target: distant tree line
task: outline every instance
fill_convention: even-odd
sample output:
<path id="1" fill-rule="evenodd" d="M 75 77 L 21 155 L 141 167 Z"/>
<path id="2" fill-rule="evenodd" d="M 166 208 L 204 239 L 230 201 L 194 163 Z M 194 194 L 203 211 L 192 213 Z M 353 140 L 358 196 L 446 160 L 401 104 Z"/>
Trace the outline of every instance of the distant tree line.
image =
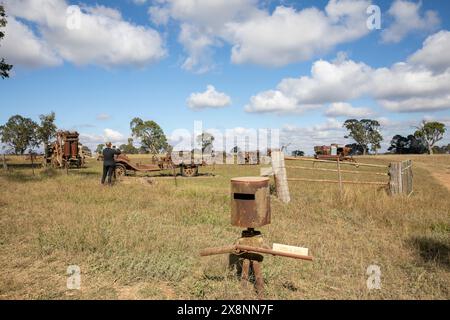
<path id="1" fill-rule="evenodd" d="M 9 119 L 4 125 L 0 126 L 0 141 L 5 144 L 4 148 L 8 149 L 7 151 L 14 154 L 23 155 L 28 151 L 30 153 L 34 152 L 34 149 L 42 146 L 45 151 L 52 140 L 56 137 L 57 127 L 55 123 L 56 117 L 55 113 L 52 112 L 48 114 L 43 114 L 39 116 L 39 123 L 35 122 L 31 118 L 27 118 L 20 115 L 15 115 L 9 118 Z M 86 146 L 82 145 L 82 150 L 87 154 L 91 154 L 91 150 Z"/>
<path id="2" fill-rule="evenodd" d="M 19 115 L 15 115 L 9 118 L 9 119 L 4 125 L 0 126 L 0 141 L 15 154 L 23 155 L 27 150 L 31 151 L 43 144 L 45 149 L 51 141 L 56 135 L 57 128 L 55 124 L 55 113 L 52 112 L 47 115 L 39 115 L 40 122 L 39 124 L 31 119 Z"/>
<path id="3" fill-rule="evenodd" d="M 439 122 L 429 122 L 423 121 L 419 127 L 417 127 L 415 132 L 405 137 L 401 135 L 395 135 L 391 141 L 391 145 L 388 149 L 388 151 L 398 154 L 421 154 L 426 153 L 430 154 L 437 153 L 448 153 L 448 146 L 444 147 L 440 147 L 436 146 L 436 143 L 443 139 L 446 129 L 444 124 Z"/>
<path id="4" fill-rule="evenodd" d="M 416 131 L 406 137 L 398 134 L 393 137 L 390 143 L 389 152 L 399 154 L 421 154 L 426 153 L 433 154 L 434 152 L 443 153 L 447 151 L 446 147 L 436 147 L 436 143 L 443 139 L 446 129 L 444 124 L 439 122 L 431 122 L 423 121 L 420 126 L 416 127 Z M 368 119 L 357 120 L 353 118 L 344 122 L 344 126 L 350 133 L 344 138 L 352 138 L 356 142 L 345 146 L 352 148 L 352 154 L 367 154 L 369 150 L 375 153 L 380 149 L 383 138 L 379 130 L 380 126 L 379 121 Z"/>
<path id="5" fill-rule="evenodd" d="M 450 154 L 450 144 L 445 145 L 447 146 L 436 146 L 433 148 L 433 152 L 436 154 Z"/>
<path id="6" fill-rule="evenodd" d="M 388 149 L 389 152 L 397 154 L 422 154 L 427 152 L 427 148 L 421 139 L 416 138 L 414 135 L 411 134 L 406 137 L 399 135 L 395 135 L 392 139 L 390 143 L 390 147 Z"/>

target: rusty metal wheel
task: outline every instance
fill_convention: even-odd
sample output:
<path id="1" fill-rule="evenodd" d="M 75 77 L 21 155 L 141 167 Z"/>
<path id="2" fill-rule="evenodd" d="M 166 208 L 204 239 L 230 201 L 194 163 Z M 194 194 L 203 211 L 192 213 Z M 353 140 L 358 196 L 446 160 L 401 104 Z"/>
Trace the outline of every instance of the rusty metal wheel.
<path id="1" fill-rule="evenodd" d="M 182 166 L 181 168 L 181 172 L 182 176 L 187 177 L 193 177 L 197 175 L 198 175 L 198 166 Z"/>
<path id="2" fill-rule="evenodd" d="M 120 164 L 118 165 L 116 165 L 115 172 L 116 177 L 117 179 L 122 177 L 125 176 L 126 176 L 127 172 L 125 166 L 124 166 Z"/>

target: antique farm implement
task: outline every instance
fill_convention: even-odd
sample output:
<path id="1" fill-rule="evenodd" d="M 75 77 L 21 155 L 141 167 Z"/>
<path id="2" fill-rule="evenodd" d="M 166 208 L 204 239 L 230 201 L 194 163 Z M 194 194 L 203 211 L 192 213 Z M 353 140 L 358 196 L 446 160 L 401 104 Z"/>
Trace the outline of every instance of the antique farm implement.
<path id="1" fill-rule="evenodd" d="M 170 154 L 163 157 L 153 157 L 150 163 L 146 164 L 137 163 L 133 163 L 130 158 L 123 154 L 116 157 L 116 176 L 118 177 L 137 173 L 135 172 L 140 172 L 145 173 L 162 171 L 167 170 L 174 170 L 179 169 L 182 176 L 189 177 L 198 176 L 199 166 L 203 165 L 203 162 L 197 163 L 194 161 L 173 161 Z"/>
<path id="2" fill-rule="evenodd" d="M 343 161 L 356 162 L 350 154 L 352 150 L 352 148 L 341 145 L 335 144 L 330 145 L 332 146 L 315 146 L 314 148 L 315 154 L 315 158 L 319 160 L 324 160 L 337 161 L 339 158 L 339 161 Z"/>
<path id="3" fill-rule="evenodd" d="M 49 145 L 45 151 L 44 161 L 46 165 L 50 165 L 56 168 L 66 168 L 75 167 L 79 168 L 84 165 L 85 158 L 83 154 L 82 146 L 79 142 L 79 136 L 78 132 L 62 131 L 58 131 L 56 137 L 56 141 Z"/>

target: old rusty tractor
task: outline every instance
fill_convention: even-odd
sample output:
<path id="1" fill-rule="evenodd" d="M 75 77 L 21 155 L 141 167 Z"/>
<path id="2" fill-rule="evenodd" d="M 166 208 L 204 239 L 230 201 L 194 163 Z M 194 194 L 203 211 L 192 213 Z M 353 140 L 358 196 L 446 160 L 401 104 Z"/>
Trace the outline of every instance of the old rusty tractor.
<path id="1" fill-rule="evenodd" d="M 201 161 L 200 162 L 196 161 L 180 161 L 174 162 L 170 154 L 162 157 L 153 156 L 150 163 L 146 164 L 137 163 L 133 163 L 128 156 L 122 154 L 116 157 L 116 177 L 119 177 L 131 174 L 135 174 L 137 172 L 141 172 L 145 173 L 179 169 L 182 176 L 186 177 L 190 177 L 197 176 L 199 171 L 199 167 L 205 163 Z"/>
<path id="2" fill-rule="evenodd" d="M 44 160 L 46 164 L 56 168 L 66 168 L 74 167 L 81 168 L 84 164 L 85 158 L 82 150 L 82 146 L 79 142 L 79 136 L 78 132 L 62 131 L 57 131 L 56 141 L 49 145 L 45 151 L 45 155 Z"/>
<path id="3" fill-rule="evenodd" d="M 319 160 L 326 160 L 337 161 L 339 158 L 339 161 L 345 161 L 356 162 L 350 154 L 352 150 L 351 148 L 336 144 L 332 144 L 331 146 L 315 146 L 314 148 L 315 154 L 315 158 Z"/>

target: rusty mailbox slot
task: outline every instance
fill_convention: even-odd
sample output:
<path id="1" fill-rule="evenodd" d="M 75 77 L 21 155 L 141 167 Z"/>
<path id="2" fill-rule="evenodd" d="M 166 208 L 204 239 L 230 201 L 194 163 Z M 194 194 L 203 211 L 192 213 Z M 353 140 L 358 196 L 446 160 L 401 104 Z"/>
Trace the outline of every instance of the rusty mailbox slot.
<path id="1" fill-rule="evenodd" d="M 253 194 L 247 194 L 239 193 L 235 193 L 234 195 L 234 199 L 237 200 L 253 200 L 254 202 L 255 198 L 255 195 Z"/>

